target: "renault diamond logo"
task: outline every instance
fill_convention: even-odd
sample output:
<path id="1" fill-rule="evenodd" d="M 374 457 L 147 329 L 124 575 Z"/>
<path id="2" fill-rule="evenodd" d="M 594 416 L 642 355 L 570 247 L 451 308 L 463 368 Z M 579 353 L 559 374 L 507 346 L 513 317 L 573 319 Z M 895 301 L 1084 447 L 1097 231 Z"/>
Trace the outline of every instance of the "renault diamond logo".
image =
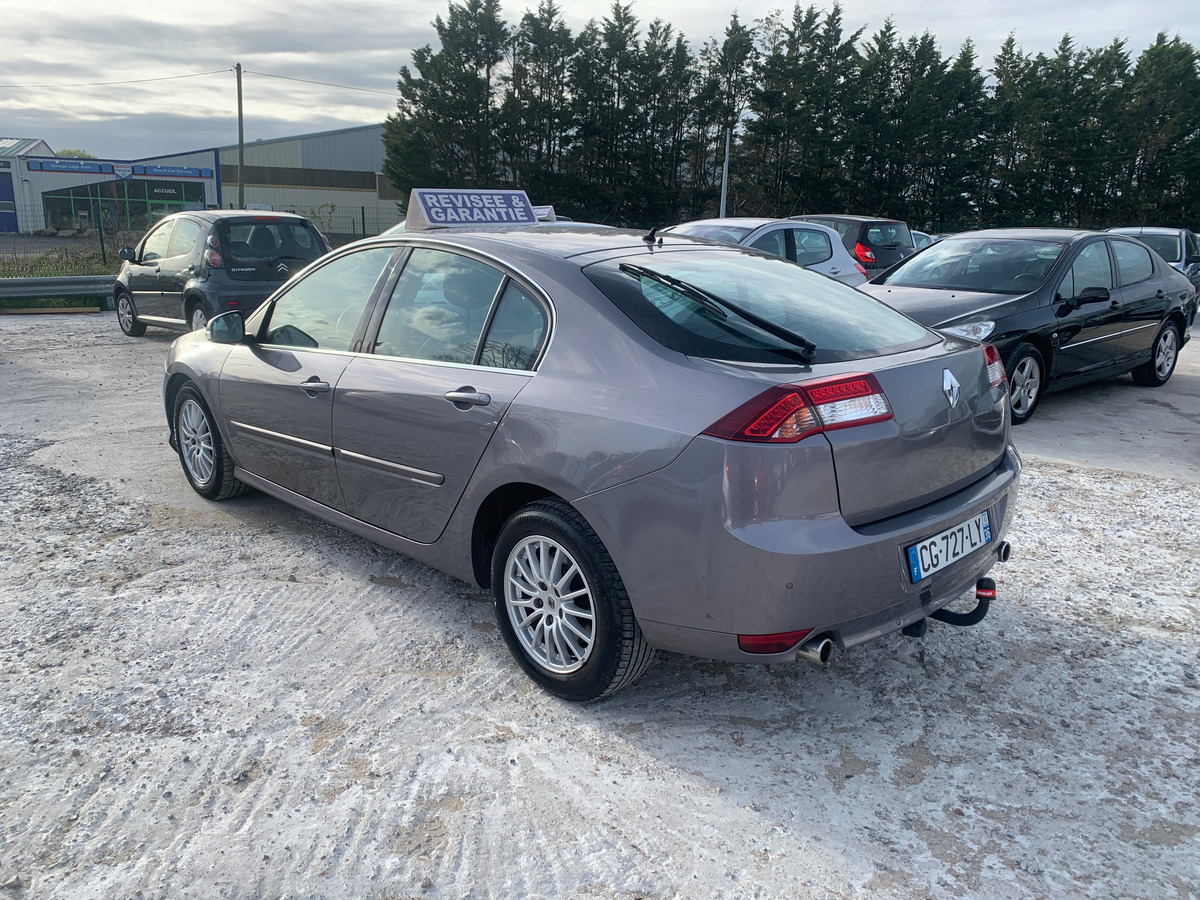
<path id="1" fill-rule="evenodd" d="M 955 408 L 959 398 L 960 385 L 948 368 L 943 370 L 943 391 L 947 398 L 951 408 Z"/>
<path id="2" fill-rule="evenodd" d="M 279 263 L 276 267 L 277 272 L 283 273 L 287 273 L 289 271 L 287 265 L 283 263 Z"/>

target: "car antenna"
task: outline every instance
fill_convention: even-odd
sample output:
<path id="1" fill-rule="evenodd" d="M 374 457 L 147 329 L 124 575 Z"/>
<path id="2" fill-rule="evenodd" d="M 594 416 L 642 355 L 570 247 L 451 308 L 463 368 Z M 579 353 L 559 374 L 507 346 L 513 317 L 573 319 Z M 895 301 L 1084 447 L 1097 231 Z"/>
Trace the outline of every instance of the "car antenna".
<path id="1" fill-rule="evenodd" d="M 649 244 L 654 244 L 656 237 L 656 233 L 659 227 L 660 226 L 653 226 L 650 230 L 648 234 L 643 237 L 643 240 Z"/>

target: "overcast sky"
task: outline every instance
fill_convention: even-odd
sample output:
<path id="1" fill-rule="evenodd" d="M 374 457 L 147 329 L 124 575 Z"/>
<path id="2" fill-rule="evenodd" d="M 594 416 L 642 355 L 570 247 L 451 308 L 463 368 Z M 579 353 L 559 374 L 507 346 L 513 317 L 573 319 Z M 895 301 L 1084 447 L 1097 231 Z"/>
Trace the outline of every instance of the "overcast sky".
<path id="1" fill-rule="evenodd" d="M 345 0 L 339 3 L 211 0 L 201 5 L 96 4 L 86 0 L 58 0 L 47 7 L 16 0 L 0 0 L 0 137 L 44 138 L 54 149 L 79 148 L 105 158 L 130 159 L 233 144 L 237 139 L 234 63 L 242 62 L 246 141 L 380 122 L 395 106 L 396 70 L 410 61 L 411 49 L 436 40 L 431 20 L 446 11 L 446 4 L 395 0 Z M 895 0 L 888 6 L 864 0 L 844 0 L 846 31 L 866 26 L 865 39 L 881 26 L 889 11 L 902 38 L 930 30 L 950 57 L 967 37 L 973 38 L 984 70 L 1010 31 L 1027 52 L 1050 52 L 1068 31 L 1080 46 L 1100 47 L 1123 37 L 1134 60 L 1164 30 L 1194 45 L 1200 44 L 1200 2 L 1190 0 L 1140 0 L 1070 4 L 1030 0 L 993 0 L 977 3 Z M 734 8 L 747 25 L 786 5 L 770 0 L 753 0 L 735 7 L 712 0 L 633 0 L 633 11 L 643 24 L 660 17 L 685 35 L 694 48 L 722 33 Z M 607 7 L 582 0 L 559 0 L 573 33 Z M 130 81 L 207 72 L 216 74 L 137 84 L 79 87 L 81 83 Z M 537 2 L 506 4 L 503 15 L 511 25 Z M 270 75 L 333 83 L 382 92 L 342 90 L 280 79 Z"/>

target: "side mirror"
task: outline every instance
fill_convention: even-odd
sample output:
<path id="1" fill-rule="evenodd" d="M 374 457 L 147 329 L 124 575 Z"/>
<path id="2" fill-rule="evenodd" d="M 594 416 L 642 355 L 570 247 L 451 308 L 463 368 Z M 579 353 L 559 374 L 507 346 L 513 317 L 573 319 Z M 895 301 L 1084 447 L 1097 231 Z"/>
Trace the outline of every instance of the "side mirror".
<path id="1" fill-rule="evenodd" d="M 245 341 L 245 323 L 240 311 L 232 311 L 216 316 L 207 323 L 207 336 L 210 341 L 225 344 L 239 344 Z"/>
<path id="2" fill-rule="evenodd" d="M 126 261 L 136 262 L 136 250 L 131 247 L 124 247 L 119 252 L 119 258 Z"/>
<path id="3" fill-rule="evenodd" d="M 1085 287 L 1075 299 L 1074 305 L 1079 306 L 1094 303 L 1109 302 L 1110 298 L 1110 293 L 1106 287 Z"/>

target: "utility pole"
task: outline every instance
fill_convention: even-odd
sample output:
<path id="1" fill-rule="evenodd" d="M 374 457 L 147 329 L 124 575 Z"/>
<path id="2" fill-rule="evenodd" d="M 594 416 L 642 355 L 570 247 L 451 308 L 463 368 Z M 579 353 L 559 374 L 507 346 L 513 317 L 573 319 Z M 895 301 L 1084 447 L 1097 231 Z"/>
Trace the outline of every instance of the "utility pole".
<path id="1" fill-rule="evenodd" d="M 720 201 L 719 218 L 725 218 L 726 212 L 727 187 L 729 168 L 730 141 L 731 129 L 727 128 L 726 134 L 725 149 L 723 168 Z"/>
<path id="2" fill-rule="evenodd" d="M 244 147 L 243 105 L 242 92 L 242 67 L 239 61 L 235 66 L 237 89 L 238 142 L 238 209 L 245 209 Z"/>

